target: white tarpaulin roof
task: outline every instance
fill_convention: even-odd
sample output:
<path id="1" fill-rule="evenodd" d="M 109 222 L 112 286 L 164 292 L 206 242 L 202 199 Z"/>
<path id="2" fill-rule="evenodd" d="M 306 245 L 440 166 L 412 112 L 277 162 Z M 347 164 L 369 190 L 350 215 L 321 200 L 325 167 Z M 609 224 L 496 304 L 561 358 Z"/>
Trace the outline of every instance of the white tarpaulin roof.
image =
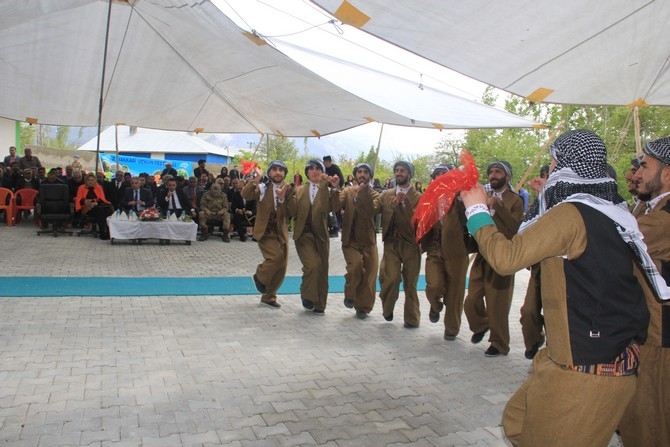
<path id="1" fill-rule="evenodd" d="M 383 108 L 335 86 L 239 28 L 208 0 L 113 0 L 104 91 L 103 125 L 122 124 L 159 129 L 213 132 L 262 133 L 290 136 L 320 136 L 374 121 L 398 125 L 445 128 L 498 127 L 531 127 L 533 123 L 517 116 L 470 101 L 458 101 L 448 95 L 414 89 L 436 107 L 422 112 L 425 120 Z M 25 121 L 30 118 L 44 124 L 95 126 L 97 121 L 108 4 L 107 0 L 0 0 L 0 116 Z M 443 103 L 451 103 L 451 110 L 445 112 Z"/>
<path id="2" fill-rule="evenodd" d="M 666 0 L 513 0 L 507 1 L 485 0 L 416 0 L 401 2 L 382 0 L 313 0 L 340 20 L 475 79 L 535 101 L 592 105 L 670 105 L 670 71 L 668 66 L 670 33 L 670 3 Z"/>

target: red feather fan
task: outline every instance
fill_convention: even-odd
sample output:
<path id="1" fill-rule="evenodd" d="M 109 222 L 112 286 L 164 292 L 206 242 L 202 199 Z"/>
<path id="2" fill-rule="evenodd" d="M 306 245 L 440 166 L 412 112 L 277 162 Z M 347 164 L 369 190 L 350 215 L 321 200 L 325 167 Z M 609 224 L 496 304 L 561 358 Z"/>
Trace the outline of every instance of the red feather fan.
<path id="1" fill-rule="evenodd" d="M 471 189 L 477 183 L 479 176 L 476 164 L 473 158 L 467 151 L 462 151 L 460 159 L 462 168 L 451 170 L 439 176 L 429 184 L 419 201 L 412 218 L 412 222 L 416 229 L 416 237 L 417 243 L 439 221 L 448 213 L 458 192 Z"/>
<path id="2" fill-rule="evenodd" d="M 240 160 L 242 167 L 242 174 L 245 176 L 253 172 L 255 168 L 258 164 L 257 162 L 251 161 Z"/>

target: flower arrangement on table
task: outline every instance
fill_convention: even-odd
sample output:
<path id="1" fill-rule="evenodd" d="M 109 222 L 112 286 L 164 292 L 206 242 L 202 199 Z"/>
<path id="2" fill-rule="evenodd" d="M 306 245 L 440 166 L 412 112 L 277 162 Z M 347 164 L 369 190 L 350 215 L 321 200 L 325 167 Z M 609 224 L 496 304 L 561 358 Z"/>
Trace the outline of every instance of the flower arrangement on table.
<path id="1" fill-rule="evenodd" d="M 160 220 L 161 216 L 159 211 L 157 208 L 153 207 L 152 208 L 148 208 L 141 211 L 139 217 L 140 221 L 155 221 Z"/>

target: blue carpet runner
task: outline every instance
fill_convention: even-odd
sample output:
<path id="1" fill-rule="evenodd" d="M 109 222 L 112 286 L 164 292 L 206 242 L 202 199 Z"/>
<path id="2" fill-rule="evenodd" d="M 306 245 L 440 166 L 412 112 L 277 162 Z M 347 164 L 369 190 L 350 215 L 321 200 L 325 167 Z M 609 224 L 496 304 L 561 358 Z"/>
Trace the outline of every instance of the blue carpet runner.
<path id="1" fill-rule="evenodd" d="M 171 296 L 194 295 L 260 295 L 256 289 L 250 276 L 242 277 L 188 277 L 184 278 L 162 277 L 3 277 L 0 283 L 0 297 L 26 297 L 89 296 L 93 297 L 108 296 Z M 283 295 L 300 293 L 301 276 L 287 276 L 278 293 Z M 331 276 L 329 280 L 329 293 L 344 293 L 344 276 Z M 417 287 L 421 291 L 425 290 L 425 277 L 421 274 Z"/>

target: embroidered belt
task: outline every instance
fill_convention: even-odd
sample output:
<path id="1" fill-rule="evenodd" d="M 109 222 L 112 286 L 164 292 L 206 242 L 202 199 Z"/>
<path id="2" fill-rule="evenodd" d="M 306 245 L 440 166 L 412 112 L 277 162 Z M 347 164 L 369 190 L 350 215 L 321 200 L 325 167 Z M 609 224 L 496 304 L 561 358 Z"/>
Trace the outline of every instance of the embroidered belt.
<path id="1" fill-rule="evenodd" d="M 603 376 L 627 376 L 636 374 L 639 364 L 639 345 L 635 341 L 626 347 L 624 351 L 611 362 L 592 365 L 565 365 L 567 369 L 584 373 Z"/>

